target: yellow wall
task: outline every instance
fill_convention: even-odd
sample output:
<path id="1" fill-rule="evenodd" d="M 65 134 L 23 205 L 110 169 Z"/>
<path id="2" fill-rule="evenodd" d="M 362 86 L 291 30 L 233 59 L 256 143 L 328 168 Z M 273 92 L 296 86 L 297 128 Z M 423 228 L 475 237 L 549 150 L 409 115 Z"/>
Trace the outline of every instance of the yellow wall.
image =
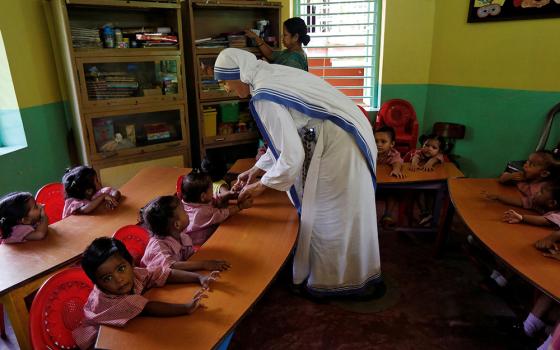
<path id="1" fill-rule="evenodd" d="M 0 27 L 6 49 L 19 106 L 23 108 L 56 102 L 61 100 L 56 69 L 44 8 L 41 0 L 19 0 L 15 1 L 1 0 L 7 4 L 1 6 L 0 17 Z"/>
<path id="2" fill-rule="evenodd" d="M 558 39 L 560 24 L 560 18 L 536 20 L 493 22 L 489 23 L 466 23 L 469 1 L 437 0 L 434 30 L 430 83 L 438 84 L 545 91 L 560 91 L 560 47 Z"/>

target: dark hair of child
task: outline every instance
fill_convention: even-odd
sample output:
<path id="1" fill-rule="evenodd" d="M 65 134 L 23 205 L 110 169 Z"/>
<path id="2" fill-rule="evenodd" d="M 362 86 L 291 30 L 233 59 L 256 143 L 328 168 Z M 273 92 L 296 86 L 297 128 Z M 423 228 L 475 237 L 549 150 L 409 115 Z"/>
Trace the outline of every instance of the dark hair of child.
<path id="1" fill-rule="evenodd" d="M 557 182 L 556 179 L 560 178 L 560 157 L 556 152 L 556 154 L 552 151 L 544 150 L 534 152 L 533 153 L 541 156 L 544 162 L 544 169 L 550 172 L 549 179 L 553 179 L 553 181 Z"/>
<path id="2" fill-rule="evenodd" d="M 148 229 L 153 234 L 157 236 L 164 237 L 169 235 L 171 225 L 172 225 L 174 217 L 174 212 L 177 207 L 182 206 L 177 196 L 167 195 L 169 196 L 161 196 L 156 198 L 146 205 L 141 211 L 142 218 Z"/>
<path id="3" fill-rule="evenodd" d="M 389 134 L 391 141 L 395 141 L 396 135 L 394 130 L 395 129 L 391 127 L 386 125 L 383 125 L 378 128 L 374 130 L 374 134 L 383 132 Z"/>
<path id="4" fill-rule="evenodd" d="M 306 46 L 310 41 L 310 37 L 307 33 L 307 26 L 304 20 L 298 17 L 292 17 L 283 22 L 283 24 L 286 28 L 289 33 L 293 36 L 298 33 L 298 42 L 299 42 Z"/>
<path id="5" fill-rule="evenodd" d="M 212 184 L 212 180 L 209 175 L 203 172 L 198 169 L 193 169 L 188 175 L 184 177 L 182 184 L 182 188 L 183 200 L 188 203 L 200 203 L 201 195 L 208 190 L 208 189 Z"/>
<path id="6" fill-rule="evenodd" d="M 65 191 L 65 197 L 67 198 L 86 199 L 86 191 L 92 189 L 95 194 L 95 178 L 97 175 L 96 171 L 92 168 L 87 166 L 78 166 L 76 167 L 67 169 L 62 179 Z"/>
<path id="7" fill-rule="evenodd" d="M 118 254 L 133 266 L 133 261 L 132 257 L 122 242 L 114 238 L 106 237 L 101 237 L 96 239 L 85 249 L 81 263 L 82 268 L 86 274 L 95 284 L 97 283 L 95 274 L 98 268 L 108 259 L 115 254 Z"/>
<path id="8" fill-rule="evenodd" d="M 206 157 L 201 161 L 201 170 L 206 173 L 210 176 L 213 182 L 219 181 L 223 179 L 227 172 L 227 168 L 225 163 L 216 161 Z"/>
<path id="9" fill-rule="evenodd" d="M 29 211 L 27 203 L 33 197 L 31 193 L 27 192 L 14 192 L 7 194 L 0 198 L 0 230 L 2 238 L 6 239 L 11 236 L 12 228 L 20 223 L 22 219 L 28 215 Z"/>

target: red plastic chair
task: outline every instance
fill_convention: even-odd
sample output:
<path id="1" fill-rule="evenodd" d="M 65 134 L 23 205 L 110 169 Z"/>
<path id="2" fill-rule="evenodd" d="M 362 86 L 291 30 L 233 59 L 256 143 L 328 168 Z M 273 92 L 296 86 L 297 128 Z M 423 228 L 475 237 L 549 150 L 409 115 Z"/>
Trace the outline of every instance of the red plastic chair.
<path id="1" fill-rule="evenodd" d="M 182 175 L 178 177 L 176 185 L 176 193 L 179 198 L 182 199 L 182 184 L 184 177 L 184 175 Z"/>
<path id="2" fill-rule="evenodd" d="M 362 112 L 366 117 L 371 124 L 370 116 L 369 118 L 369 114 L 365 109 L 365 108 L 360 105 L 357 105 L 357 106 Z"/>
<path id="3" fill-rule="evenodd" d="M 136 225 L 128 225 L 120 228 L 113 234 L 113 238 L 120 240 L 126 247 L 129 252 L 132 256 L 134 261 L 135 266 L 141 266 L 141 260 L 144 254 L 146 248 L 148 244 L 150 236 L 146 229 L 140 226 Z"/>
<path id="4" fill-rule="evenodd" d="M 49 224 L 52 224 L 56 222 L 61 220 L 63 212 L 65 200 L 64 195 L 64 187 L 62 183 L 51 183 L 42 187 L 37 193 L 35 197 L 37 203 L 43 204 L 45 207 L 45 212 L 49 219 Z"/>
<path id="5" fill-rule="evenodd" d="M 71 332 L 78 327 L 83 318 L 83 308 L 93 288 L 93 284 L 80 267 L 73 267 L 55 274 L 44 283 L 36 294 L 32 304 L 29 317 L 31 342 L 34 349 L 71 349 L 77 347 Z"/>
<path id="6" fill-rule="evenodd" d="M 377 116 L 375 128 L 385 125 L 393 127 L 396 133 L 395 148 L 403 155 L 416 148 L 418 137 L 418 124 L 416 114 L 413 107 L 408 101 L 400 99 L 392 99 L 383 104 Z"/>

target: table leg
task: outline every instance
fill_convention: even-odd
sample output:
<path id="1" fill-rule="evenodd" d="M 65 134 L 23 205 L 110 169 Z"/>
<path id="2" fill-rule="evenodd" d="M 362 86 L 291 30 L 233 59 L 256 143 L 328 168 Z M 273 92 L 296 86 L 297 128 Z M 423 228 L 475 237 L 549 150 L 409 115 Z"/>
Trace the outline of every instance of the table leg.
<path id="1" fill-rule="evenodd" d="M 449 231 L 451 227 L 451 223 L 453 218 L 455 209 L 451 203 L 449 196 L 447 191 L 444 192 L 445 196 L 442 200 L 442 215 L 439 223 L 438 224 L 438 229 L 434 254 L 435 257 L 440 257 L 443 251 L 443 248 L 447 240 Z"/>

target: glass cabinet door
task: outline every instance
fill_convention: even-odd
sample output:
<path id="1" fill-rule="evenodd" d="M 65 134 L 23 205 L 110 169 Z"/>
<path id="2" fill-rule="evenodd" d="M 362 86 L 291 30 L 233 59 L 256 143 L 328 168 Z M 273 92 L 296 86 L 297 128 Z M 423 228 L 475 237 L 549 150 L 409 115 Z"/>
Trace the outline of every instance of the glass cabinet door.
<path id="1" fill-rule="evenodd" d="M 176 101 L 183 98 L 183 91 L 181 77 L 181 61 L 179 57 L 173 56 L 167 57 L 157 56 L 128 58 L 118 57 L 91 59 L 78 59 L 82 101 L 85 107 L 97 107 L 147 103 Z"/>
<path id="2" fill-rule="evenodd" d="M 140 108 L 87 115 L 89 136 L 91 153 L 95 155 L 95 159 L 102 159 L 119 155 L 127 155 L 172 147 L 187 144 L 186 136 L 187 132 L 185 123 L 184 110 L 182 106 L 174 107 Z"/>
<path id="3" fill-rule="evenodd" d="M 219 99 L 228 98 L 234 98 L 238 96 L 233 92 L 227 93 L 225 90 L 214 77 L 214 67 L 217 56 L 198 56 L 197 60 L 198 60 L 199 95 L 201 100 Z"/>

